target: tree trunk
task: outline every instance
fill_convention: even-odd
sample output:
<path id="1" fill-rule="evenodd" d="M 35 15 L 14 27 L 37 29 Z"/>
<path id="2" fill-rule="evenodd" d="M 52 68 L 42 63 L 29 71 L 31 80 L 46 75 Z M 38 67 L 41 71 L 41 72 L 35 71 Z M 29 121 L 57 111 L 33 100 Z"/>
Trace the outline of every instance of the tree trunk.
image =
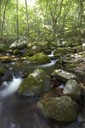
<path id="1" fill-rule="evenodd" d="M 3 13 L 3 19 L 1 29 L 1 40 L 3 37 L 4 26 L 5 18 L 6 8 L 8 4 L 8 1 L 10 0 L 6 0 L 6 1 Z"/>
<path id="2" fill-rule="evenodd" d="M 83 3 L 84 1 L 83 0 L 79 0 L 79 9 L 80 7 L 79 16 L 79 42 L 82 46 L 81 38 L 82 34 L 81 29 L 82 31 L 82 23 L 84 10 L 83 7 Z"/>
<path id="3" fill-rule="evenodd" d="M 25 0 L 26 13 L 27 26 L 27 36 L 29 39 L 29 25 L 28 18 L 29 20 L 28 11 L 27 0 Z"/>
<path id="4" fill-rule="evenodd" d="M 0 2 L 0 40 L 1 38 L 1 0 Z"/>
<path id="5" fill-rule="evenodd" d="M 17 6 L 19 5 L 18 0 L 16 0 L 16 8 L 17 18 L 16 25 L 16 29 L 17 33 L 16 31 L 17 37 L 17 42 L 19 38 L 19 22 L 18 11 L 19 7 Z"/>

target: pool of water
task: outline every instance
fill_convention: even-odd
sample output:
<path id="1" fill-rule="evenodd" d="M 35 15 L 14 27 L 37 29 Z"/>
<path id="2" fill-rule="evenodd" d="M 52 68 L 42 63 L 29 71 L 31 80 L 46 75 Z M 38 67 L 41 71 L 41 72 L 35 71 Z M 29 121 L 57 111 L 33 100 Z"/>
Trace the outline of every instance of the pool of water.
<path id="1" fill-rule="evenodd" d="M 52 127 L 49 121 L 41 115 L 37 108 L 37 103 L 39 99 L 38 97 L 27 97 L 21 96 L 16 92 L 18 89 L 22 80 L 19 76 L 19 78 L 13 77 L 13 80 L 9 82 L 3 82 L 2 87 L 4 88 L 0 88 L 0 128 L 52 128 Z"/>
<path id="2" fill-rule="evenodd" d="M 22 96 L 17 93 L 17 91 L 23 79 L 20 77 L 18 76 L 20 75 L 19 72 L 23 70 L 26 71 L 28 71 L 30 73 L 37 68 L 40 68 L 46 71 L 46 73 L 51 75 L 51 73 L 55 68 L 54 66 L 56 62 L 56 60 L 52 60 L 51 63 L 47 64 L 39 65 L 30 64 L 26 62 L 16 62 L 7 65 L 9 69 L 13 71 L 14 68 L 15 72 L 18 72 L 18 75 L 14 74 L 19 77 L 14 77 L 13 75 L 13 80 L 8 82 L 6 81 L 3 82 L 1 87 L 0 88 L 0 128 L 62 128 L 62 126 L 57 127 L 59 126 L 58 125 L 55 121 L 49 120 L 42 116 L 37 107 L 37 103 L 40 98 L 38 97 L 28 97 Z M 52 55 L 53 57 L 53 52 Z"/>

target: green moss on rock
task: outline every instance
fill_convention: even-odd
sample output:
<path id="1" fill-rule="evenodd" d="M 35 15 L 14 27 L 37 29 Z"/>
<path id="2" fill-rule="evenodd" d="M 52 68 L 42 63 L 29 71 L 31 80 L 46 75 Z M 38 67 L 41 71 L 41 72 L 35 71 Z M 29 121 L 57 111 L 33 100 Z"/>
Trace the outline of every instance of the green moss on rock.
<path id="1" fill-rule="evenodd" d="M 50 90 L 50 85 L 49 87 L 50 80 L 49 76 L 42 70 L 41 69 L 37 69 L 27 77 L 21 84 L 19 89 L 19 93 L 23 95 L 31 96 L 35 96 L 39 95 L 42 91 L 46 91 Z"/>
<path id="2" fill-rule="evenodd" d="M 50 63 L 50 58 L 46 55 L 43 53 L 39 53 L 31 57 L 27 57 L 29 60 L 34 62 L 38 64 L 41 64 Z"/>
<path id="3" fill-rule="evenodd" d="M 47 117 L 51 119 L 54 119 L 59 122 L 68 122 L 76 120 L 79 110 L 79 106 L 78 106 L 77 102 L 73 101 L 70 97 L 66 96 L 61 96 L 63 97 L 51 97 L 46 99 L 40 100 L 37 104 L 38 107 L 42 114 Z"/>
<path id="4" fill-rule="evenodd" d="M 5 73 L 5 69 L 2 67 L 0 67 L 0 77 L 4 75 Z"/>

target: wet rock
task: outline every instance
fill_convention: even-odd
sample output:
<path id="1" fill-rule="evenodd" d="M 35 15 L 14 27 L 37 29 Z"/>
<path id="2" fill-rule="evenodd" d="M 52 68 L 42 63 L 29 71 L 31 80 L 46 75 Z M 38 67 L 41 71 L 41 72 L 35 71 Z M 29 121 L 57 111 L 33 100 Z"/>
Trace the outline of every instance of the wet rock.
<path id="1" fill-rule="evenodd" d="M 40 69 L 35 69 L 37 70 L 33 70 L 35 71 L 29 75 L 21 84 L 19 89 L 19 93 L 23 95 L 31 96 L 35 96 L 40 95 L 41 92 L 50 90 L 50 88 L 51 88 L 49 84 L 50 84 L 50 79 L 48 75 L 42 70 Z"/>
<path id="2" fill-rule="evenodd" d="M 43 53 L 39 53 L 31 57 L 27 57 L 27 59 L 37 64 L 41 64 L 50 63 L 51 62 L 49 57 Z"/>
<path id="3" fill-rule="evenodd" d="M 0 77 L 4 75 L 6 71 L 4 67 L 0 67 Z"/>
<path id="4" fill-rule="evenodd" d="M 15 42 L 11 44 L 10 48 L 13 49 L 22 49 L 26 47 L 28 43 L 28 39 L 25 37 L 21 37 L 20 39 L 15 41 Z"/>
<path id="5" fill-rule="evenodd" d="M 85 114 L 80 112 L 78 115 L 78 116 L 77 120 L 80 125 L 85 122 Z"/>
<path id="6" fill-rule="evenodd" d="M 0 85 L 1 87 L 1 83 L 3 82 L 3 77 L 6 71 L 6 69 L 4 67 L 0 66 Z"/>
<path id="7" fill-rule="evenodd" d="M 64 127 L 62 128 L 80 128 L 77 122 L 72 122 L 74 123 L 71 123 Z"/>
<path id="8" fill-rule="evenodd" d="M 13 79 L 13 75 L 11 71 L 7 70 L 9 71 L 6 71 L 5 75 L 3 77 L 3 81 L 11 81 Z"/>
<path id="9" fill-rule="evenodd" d="M 20 50 L 15 50 L 14 49 L 13 54 L 16 55 L 20 54 Z"/>
<path id="10" fill-rule="evenodd" d="M 52 97 L 45 99 L 40 100 L 37 104 L 38 108 L 44 116 L 50 118 L 50 119 L 54 119 L 59 122 L 68 122 L 76 120 L 79 110 L 79 105 L 76 103 L 78 102 L 76 102 L 69 97 L 67 96 L 63 96 L 59 97 Z"/>
<path id="11" fill-rule="evenodd" d="M 3 63 L 7 63 L 12 62 L 12 59 L 9 57 L 5 57 L 7 58 L 4 58 L 0 61 Z"/>
<path id="12" fill-rule="evenodd" d="M 67 80 L 72 79 L 77 79 L 76 75 L 72 74 L 74 73 L 67 72 L 61 69 L 57 69 L 53 71 L 52 76 L 54 76 L 58 79 L 62 81 L 67 82 Z"/>
<path id="13" fill-rule="evenodd" d="M 79 85 L 79 82 L 73 79 L 71 79 L 67 81 L 63 91 L 63 94 L 68 95 L 75 99 L 80 99 L 81 95 L 81 89 Z"/>

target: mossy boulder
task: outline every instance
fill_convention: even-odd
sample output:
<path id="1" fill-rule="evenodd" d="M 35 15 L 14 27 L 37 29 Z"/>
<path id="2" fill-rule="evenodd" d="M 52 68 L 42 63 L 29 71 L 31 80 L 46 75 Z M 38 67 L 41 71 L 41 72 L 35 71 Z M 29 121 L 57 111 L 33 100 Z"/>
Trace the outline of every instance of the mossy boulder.
<path id="1" fill-rule="evenodd" d="M 59 122 L 68 122 L 73 121 L 77 119 L 77 117 L 79 110 L 79 105 L 76 103 L 78 102 L 76 102 L 69 97 L 67 96 L 62 96 L 60 97 L 52 97 L 45 99 L 40 100 L 37 104 L 38 107 L 42 114 L 46 117 L 51 118 L 49 119 L 54 119 Z"/>
<path id="2" fill-rule="evenodd" d="M 51 62 L 49 57 L 43 53 L 39 53 L 35 54 L 35 55 L 31 57 L 27 57 L 27 59 L 37 64 L 41 64 L 50 63 Z"/>
<path id="3" fill-rule="evenodd" d="M 41 92 L 50 90 L 51 86 L 50 88 L 50 78 L 44 71 L 40 69 L 36 69 L 36 71 L 35 69 L 33 73 L 32 73 L 25 79 L 24 80 L 21 84 L 19 89 L 19 93 L 23 95 L 32 96 L 36 96 L 40 95 Z"/>
<path id="4" fill-rule="evenodd" d="M 79 85 L 79 82 L 73 79 L 69 79 L 71 80 L 68 80 L 64 88 L 63 93 L 63 94 L 68 95 L 75 99 L 80 99 L 81 89 Z"/>
<path id="5" fill-rule="evenodd" d="M 57 48 L 54 53 L 54 55 L 60 53 L 61 54 L 65 54 L 66 52 L 64 48 Z"/>

